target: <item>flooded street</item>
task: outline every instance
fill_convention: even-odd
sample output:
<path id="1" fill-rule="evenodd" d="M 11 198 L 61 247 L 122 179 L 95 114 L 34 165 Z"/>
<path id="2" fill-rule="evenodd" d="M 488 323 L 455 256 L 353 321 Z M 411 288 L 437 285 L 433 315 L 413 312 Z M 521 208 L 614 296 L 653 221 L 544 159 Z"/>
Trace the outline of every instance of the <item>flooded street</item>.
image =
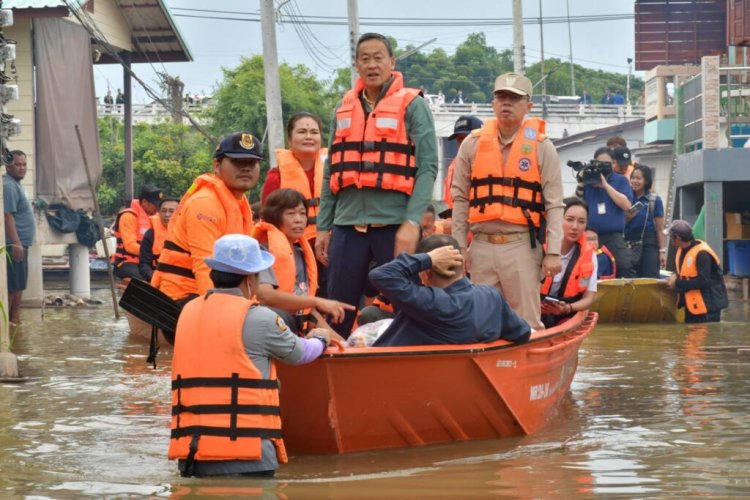
<path id="1" fill-rule="evenodd" d="M 293 456 L 273 480 L 182 478 L 166 456 L 170 419 L 169 352 L 160 352 L 156 371 L 146 364 L 147 342 L 130 337 L 126 319 L 114 321 L 107 289 L 94 292 L 105 304 L 96 308 L 46 309 L 43 321 L 36 310 L 23 310 L 24 324 L 14 346 L 25 383 L 0 385 L 0 498 L 125 498 L 130 497 L 185 498 L 212 497 L 313 498 L 523 497 L 546 498 L 597 497 L 750 496 L 750 358 L 731 351 L 714 351 L 706 347 L 737 345 L 750 346 L 750 305 L 733 301 L 723 323 L 709 326 L 661 325 L 599 325 L 584 342 L 574 383 L 555 421 L 542 433 L 528 437 L 336 456 Z"/>

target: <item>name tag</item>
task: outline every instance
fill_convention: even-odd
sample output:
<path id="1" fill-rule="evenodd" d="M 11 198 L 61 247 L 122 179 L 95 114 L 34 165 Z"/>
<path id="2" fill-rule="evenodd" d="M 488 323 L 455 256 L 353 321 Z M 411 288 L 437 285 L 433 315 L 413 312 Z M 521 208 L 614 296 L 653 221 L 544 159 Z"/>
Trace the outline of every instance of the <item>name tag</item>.
<path id="1" fill-rule="evenodd" d="M 597 204 L 597 211 L 598 215 L 605 215 L 606 213 L 606 203 L 602 202 L 601 202 Z"/>

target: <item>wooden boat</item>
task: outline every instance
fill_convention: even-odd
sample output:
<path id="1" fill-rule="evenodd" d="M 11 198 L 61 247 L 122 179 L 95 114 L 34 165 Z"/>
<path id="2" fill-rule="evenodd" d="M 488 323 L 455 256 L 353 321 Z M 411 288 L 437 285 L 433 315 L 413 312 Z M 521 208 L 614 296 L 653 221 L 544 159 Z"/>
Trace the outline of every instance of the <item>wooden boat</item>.
<path id="1" fill-rule="evenodd" d="M 675 292 L 666 287 L 662 280 L 651 278 L 638 278 L 634 279 L 622 279 L 600 280 L 597 286 L 597 294 L 591 310 L 599 313 L 599 322 L 632 323 L 672 323 L 684 321 L 684 311 L 677 308 L 677 296 Z"/>
<path id="2" fill-rule="evenodd" d="M 502 340 L 484 344 L 372 348 L 328 349 L 318 361 L 302 366 L 277 365 L 281 386 L 281 410 L 283 434 L 287 447 L 293 452 L 326 454 L 414 446 L 443 442 L 498 438 L 535 433 L 547 425 L 556 412 L 557 403 L 567 393 L 576 370 L 579 346 L 597 323 L 597 313 L 579 312 L 576 316 L 555 328 L 534 332 L 529 343 L 518 345 Z"/>

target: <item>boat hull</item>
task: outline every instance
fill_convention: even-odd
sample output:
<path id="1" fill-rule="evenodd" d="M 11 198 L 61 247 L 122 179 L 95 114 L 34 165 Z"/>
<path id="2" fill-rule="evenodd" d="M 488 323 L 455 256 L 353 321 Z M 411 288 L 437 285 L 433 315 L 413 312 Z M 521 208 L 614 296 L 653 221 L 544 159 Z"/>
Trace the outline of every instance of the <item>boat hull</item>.
<path id="1" fill-rule="evenodd" d="M 597 285 L 597 294 L 591 310 L 599 313 L 599 321 L 607 323 L 669 323 L 684 322 L 684 311 L 677 308 L 677 297 L 675 291 L 668 289 L 662 280 L 650 278 L 638 278 L 634 279 L 622 279 L 600 280 Z"/>
<path id="2" fill-rule="evenodd" d="M 544 427 L 555 414 L 557 403 L 568 390 L 577 367 L 578 349 L 597 321 L 596 313 L 579 313 L 574 319 L 553 329 L 535 332 L 529 344 L 517 345 L 502 340 L 487 344 L 377 348 L 348 348 L 343 352 L 328 351 L 318 361 L 302 366 L 277 365 L 281 384 L 281 413 L 284 440 L 290 451 L 302 453 L 342 453 L 387 448 L 409 447 L 437 443 L 506 437 L 535 433 Z"/>

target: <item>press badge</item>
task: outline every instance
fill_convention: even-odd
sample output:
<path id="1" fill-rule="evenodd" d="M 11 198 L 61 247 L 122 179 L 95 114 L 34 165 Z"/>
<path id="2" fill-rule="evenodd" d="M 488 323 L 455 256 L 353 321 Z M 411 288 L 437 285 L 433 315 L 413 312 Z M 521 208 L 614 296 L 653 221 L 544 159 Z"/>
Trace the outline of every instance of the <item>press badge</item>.
<path id="1" fill-rule="evenodd" d="M 598 215 L 605 215 L 606 213 L 606 203 L 602 202 L 601 202 L 597 204 L 597 211 Z"/>

